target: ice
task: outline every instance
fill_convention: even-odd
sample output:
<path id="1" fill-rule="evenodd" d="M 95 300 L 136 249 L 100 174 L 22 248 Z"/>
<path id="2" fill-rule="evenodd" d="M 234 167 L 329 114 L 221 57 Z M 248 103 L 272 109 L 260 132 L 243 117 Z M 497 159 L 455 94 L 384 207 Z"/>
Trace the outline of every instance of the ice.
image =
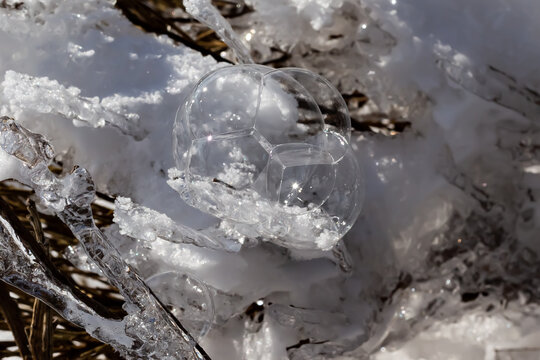
<path id="1" fill-rule="evenodd" d="M 208 26 L 216 32 L 227 44 L 234 52 L 240 64 L 241 63 L 248 64 L 253 62 L 249 51 L 242 41 L 234 31 L 229 23 L 212 4 L 210 0 L 187 0 L 184 4 L 186 11 L 192 15 L 195 18 Z"/>
<path id="2" fill-rule="evenodd" d="M 518 309 L 512 308 L 506 311 L 506 316 L 500 313 L 488 315 L 478 313 L 467 315 L 454 322 L 443 322 L 434 326 L 429 330 L 422 332 L 414 341 L 398 350 L 385 349 L 374 357 L 378 360 L 401 359 L 410 360 L 419 358 L 440 359 L 469 359 L 478 358 L 491 360 L 508 359 L 526 360 L 534 358 L 539 354 L 535 344 L 539 335 L 538 331 L 532 331 L 522 332 L 519 327 L 526 328 L 538 320 L 520 318 Z"/>
<path id="3" fill-rule="evenodd" d="M 345 315 L 338 313 L 332 313 L 321 311 L 291 307 L 280 305 L 269 305 L 268 314 L 276 320 L 279 324 L 283 326 L 296 328 L 304 338 L 309 338 L 311 342 L 316 342 L 323 341 L 330 336 L 335 338 L 337 335 L 336 330 L 340 328 L 346 320 Z"/>
<path id="4" fill-rule="evenodd" d="M 540 113 L 540 94 L 532 87 L 520 82 L 512 75 L 491 65 L 481 66 L 474 66 L 469 58 L 463 54 L 459 53 L 447 46 L 440 45 L 436 47 L 436 52 L 439 58 L 439 64 L 445 71 L 450 79 L 472 92 L 488 101 L 492 101 L 519 112 L 526 116 L 533 117 Z"/>
<path id="5" fill-rule="evenodd" d="M 214 303 L 215 321 L 200 342 L 212 357 L 226 360 L 277 359 L 488 360 L 537 356 L 539 320 L 538 268 L 540 219 L 538 95 L 538 2 L 531 0 L 457 0 L 443 3 L 424 0 L 275 0 L 247 0 L 240 15 L 226 19 L 239 34 L 237 38 L 207 1 L 187 1 L 190 11 L 219 32 L 238 51 L 260 63 L 284 68 L 270 76 L 259 67 L 232 67 L 246 71 L 203 79 L 212 82 L 207 94 L 192 91 L 204 75 L 224 66 L 168 39 L 145 33 L 128 22 L 110 1 L 57 0 L 16 2 L 11 0 L 0 4 L 0 114 L 14 116 L 22 126 L 49 139 L 57 151 L 55 161 L 64 163 L 65 184 L 43 173 L 33 179 L 62 189 L 71 186 L 70 164 L 79 164 L 92 174 L 96 190 L 115 198 L 116 224 L 102 230 L 123 258 L 145 279 L 171 272 L 183 279 L 195 279 L 207 289 Z M 37 288 L 52 299 L 63 298 L 85 321 L 73 317 L 74 312 L 59 312 L 98 336 L 94 329 L 107 328 L 101 339 L 117 344 L 131 341 L 105 316 L 101 317 L 63 286 L 54 287 L 50 278 L 41 276 L 40 264 L 18 248 L 10 247 L 1 260 L 20 268 L 19 284 L 30 284 L 29 263 L 36 268 L 36 280 L 48 285 Z M 188 204 L 205 204 L 204 213 L 187 204 L 174 190 L 187 194 L 185 168 L 174 163 L 172 133 L 175 112 L 188 98 L 210 105 L 192 104 L 193 124 L 178 142 L 179 147 L 201 150 L 194 168 L 201 181 L 190 181 Z M 319 154 L 313 164 L 282 181 L 269 181 L 276 201 L 267 201 L 266 163 L 275 145 L 296 143 L 299 137 L 302 149 Z M 333 193 L 322 192 L 308 198 L 314 209 L 306 216 L 293 216 L 283 201 L 297 197 L 296 189 L 322 186 L 305 174 L 328 179 L 324 164 L 329 155 L 337 161 Z M 0 151 L 0 177 L 32 182 L 18 159 Z M 84 249 L 76 246 L 65 255 L 83 269 L 102 272 L 88 264 Z M 65 196 L 43 190 L 38 194 L 56 209 L 66 208 Z M 336 210 L 341 222 L 327 222 L 325 206 Z M 284 121 L 256 126 L 255 116 Z M 9 150 L 26 159 L 35 157 L 24 148 Z M 132 317 L 130 324 L 138 323 L 150 333 L 156 330 Z M 126 128 L 121 131 L 111 121 L 119 120 Z M 316 226 L 335 231 L 318 232 Z M 158 280 L 156 290 L 167 284 Z"/>
<path id="6" fill-rule="evenodd" d="M 95 195 L 95 189 L 91 177 L 84 168 L 76 167 L 71 174 L 59 179 L 47 168 L 53 156 L 52 148 L 42 136 L 29 132 L 9 118 L 3 117 L 0 126 L 2 137 L 0 144 L 3 150 L 21 160 L 28 168 L 28 178 L 40 198 L 42 205 L 54 211 L 80 241 L 88 256 L 126 299 L 125 309 L 128 314 L 123 320 L 122 331 L 116 326 L 112 329 L 104 324 L 97 329 L 88 328 L 89 332 L 101 337 L 101 332 L 110 333 L 102 339 L 111 343 L 121 352 L 133 358 L 143 358 L 164 359 L 169 358 L 204 359 L 209 358 L 173 315 L 171 315 L 134 270 L 122 260 L 121 256 L 101 231 L 95 225 L 90 205 Z M 26 280 L 26 284 L 13 283 L 24 290 L 33 286 L 33 280 Z M 71 308 L 72 314 L 68 319 L 76 319 L 86 314 Z M 129 338 L 129 342 L 117 343 L 118 338 Z M 111 333 L 120 331 L 113 339 Z M 13 230 L 11 237 L 16 238 Z M 54 299 L 47 299 L 50 304 Z M 63 301 L 62 297 L 55 301 Z"/>
<path id="7" fill-rule="evenodd" d="M 128 198 L 118 197 L 115 202 L 115 209 L 114 222 L 119 225 L 120 233 L 135 238 L 144 243 L 142 246 L 151 247 L 153 242 L 157 239 L 163 239 L 174 243 L 187 244 L 193 244 L 197 246 L 226 251 L 238 251 L 240 247 L 239 243 L 225 240 L 221 241 L 214 239 L 210 236 L 178 223 L 173 222 L 169 217 L 154 210 L 135 204 Z"/>
<path id="8" fill-rule="evenodd" d="M 184 274 L 176 272 L 164 272 L 166 273 L 157 274 L 146 280 L 147 285 L 154 291 L 164 305 L 168 307 L 173 315 L 179 319 L 183 319 L 183 324 L 190 333 L 194 335 L 197 339 L 204 337 L 214 322 L 214 307 L 212 294 L 205 284 Z"/>
<path id="9" fill-rule="evenodd" d="M 56 270 L 41 248 L 32 246 L 27 239 L 32 239 L 32 235 L 24 229 L 14 216 L 7 212 L 6 204 L 2 200 L 0 204 L 2 208 L 0 218 L 1 243 L 0 248 L 1 262 L 0 269 L 2 280 L 42 300 L 63 316 L 78 325 L 86 329 L 90 334 L 111 344 L 121 351 L 134 347 L 134 339 L 127 336 L 123 330 L 124 324 L 120 319 L 116 319 L 101 304 L 97 303 L 77 290 L 73 283 Z"/>
<path id="10" fill-rule="evenodd" d="M 72 121 L 77 126 L 83 125 L 96 127 L 111 126 L 117 128 L 122 132 L 140 140 L 145 137 L 145 131 L 138 126 L 139 115 L 133 114 L 122 115 L 108 109 L 97 97 L 91 98 L 80 96 L 81 90 L 75 87 L 66 88 L 57 82 L 46 77 L 37 78 L 7 70 L 3 84 L 5 98 L 9 99 L 9 106 L 20 111 L 29 110 L 39 114 L 58 114 Z M 19 114 L 14 110 L 14 116 Z"/>

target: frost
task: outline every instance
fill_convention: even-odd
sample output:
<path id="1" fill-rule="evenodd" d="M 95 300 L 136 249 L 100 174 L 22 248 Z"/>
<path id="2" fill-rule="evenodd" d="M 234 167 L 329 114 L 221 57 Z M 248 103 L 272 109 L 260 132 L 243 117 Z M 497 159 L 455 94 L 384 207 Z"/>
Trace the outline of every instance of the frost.
<path id="1" fill-rule="evenodd" d="M 5 81 L 0 85 L 4 87 L 4 95 L 9 101 L 10 108 L 20 110 L 31 110 L 37 113 L 46 114 L 58 114 L 72 121 L 76 126 L 91 126 L 97 128 L 107 126 L 115 127 L 124 133 L 132 136 L 139 140 L 145 136 L 144 131 L 138 125 L 138 115 L 134 114 L 123 115 L 109 110 L 104 105 L 97 97 L 89 98 L 80 96 L 81 90 L 75 87 L 66 88 L 56 81 L 45 78 L 38 78 L 8 70 L 5 75 Z"/>
<path id="2" fill-rule="evenodd" d="M 219 250 L 232 251 L 238 251 L 240 243 L 221 243 L 215 240 L 201 232 L 196 231 L 189 227 L 174 222 L 167 216 L 158 212 L 133 203 L 130 199 L 126 198 L 118 197 L 115 202 L 115 214 L 114 219 L 115 223 L 119 225 L 121 234 L 135 238 L 148 243 L 146 246 L 150 246 L 157 238 L 169 241 L 173 243 L 188 244 Z"/>

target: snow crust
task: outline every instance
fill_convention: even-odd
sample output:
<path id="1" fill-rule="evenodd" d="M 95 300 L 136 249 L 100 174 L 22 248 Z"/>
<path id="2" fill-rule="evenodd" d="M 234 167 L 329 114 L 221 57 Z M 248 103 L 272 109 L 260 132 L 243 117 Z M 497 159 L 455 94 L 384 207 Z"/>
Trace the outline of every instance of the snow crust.
<path id="1" fill-rule="evenodd" d="M 539 144 L 540 76 L 537 70 L 540 3 L 533 0 L 458 0 L 444 3 L 425 0 L 386 0 L 246 1 L 255 11 L 231 22 L 257 59 L 269 59 L 273 46 L 291 52 L 289 64 L 314 70 L 326 76 L 342 93 L 364 92 L 371 100 L 355 117 L 368 120 L 376 115 L 411 122 L 411 128 L 393 137 L 357 132 L 350 141 L 365 175 L 366 195 L 362 215 L 341 244 L 346 250 L 323 253 L 291 251 L 251 238 L 185 204 L 168 183 L 167 171 L 174 167 L 172 131 L 176 111 L 197 81 L 206 73 L 223 65 L 164 38 L 143 33 L 127 21 L 110 1 L 28 0 L 20 7 L 10 0 L 0 10 L 0 115 L 11 116 L 27 128 L 48 138 L 66 165 L 81 165 L 91 173 L 98 191 L 117 196 L 115 225 L 105 231 L 123 256 L 145 278 L 171 270 L 199 278 L 214 296 L 216 319 L 201 343 L 210 356 L 221 359 L 373 359 L 377 360 L 440 359 L 529 359 L 525 349 L 537 346 L 540 334 L 538 279 L 540 247 L 537 234 L 540 229 Z M 15 178 L 28 182 L 15 159 L 0 151 L 0 179 Z"/>

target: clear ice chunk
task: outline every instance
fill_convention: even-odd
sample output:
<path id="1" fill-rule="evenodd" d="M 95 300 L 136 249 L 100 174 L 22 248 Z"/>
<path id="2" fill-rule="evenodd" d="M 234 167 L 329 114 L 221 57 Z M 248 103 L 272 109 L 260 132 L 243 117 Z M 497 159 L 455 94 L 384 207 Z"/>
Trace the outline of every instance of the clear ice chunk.
<path id="1" fill-rule="evenodd" d="M 351 128 L 347 107 L 339 92 L 327 81 L 317 75 L 305 70 L 288 68 L 282 71 L 259 65 L 242 65 L 221 68 L 204 77 L 187 98 L 177 115 L 174 132 L 174 150 L 177 168 L 169 173 L 171 177 L 169 185 L 179 192 L 187 203 L 230 223 L 239 232 L 249 237 L 260 236 L 283 246 L 296 249 L 329 250 L 349 230 L 359 213 L 363 200 L 363 184 L 353 152 L 349 144 Z"/>

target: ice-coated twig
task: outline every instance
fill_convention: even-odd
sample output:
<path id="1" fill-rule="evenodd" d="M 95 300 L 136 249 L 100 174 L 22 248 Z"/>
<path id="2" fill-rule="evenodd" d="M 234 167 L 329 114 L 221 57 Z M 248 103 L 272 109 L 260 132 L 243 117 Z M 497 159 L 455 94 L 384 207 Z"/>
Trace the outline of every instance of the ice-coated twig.
<path id="1" fill-rule="evenodd" d="M 438 58 L 438 64 L 446 73 L 450 79 L 461 86 L 465 89 L 488 101 L 492 101 L 502 106 L 513 110 L 531 119 L 536 119 L 540 111 L 540 95 L 537 90 L 517 81 L 515 77 L 508 73 L 491 65 L 482 66 L 474 65 L 469 58 L 463 54 L 446 46 L 438 45 L 436 49 L 435 53 Z"/>
<path id="2" fill-rule="evenodd" d="M 239 63 L 246 64 L 252 64 L 254 63 L 249 50 L 234 31 L 229 23 L 212 4 L 209 0 L 185 0 L 184 5 L 187 12 L 195 18 L 215 31 L 218 36 L 232 49 L 236 56 Z"/>
<path id="3" fill-rule="evenodd" d="M 36 77 L 7 70 L 3 84 L 4 94 L 12 107 L 31 110 L 40 113 L 56 113 L 70 120 L 77 126 L 88 126 L 96 128 L 109 127 L 115 128 L 124 134 L 131 136 L 137 140 L 143 139 L 147 134 L 138 124 L 139 117 L 135 114 L 124 115 L 110 110 L 96 97 L 92 98 L 81 96 L 80 89 L 73 87 L 66 87 L 57 82 L 46 77 Z"/>
<path id="4" fill-rule="evenodd" d="M 332 249 L 332 255 L 335 262 L 340 268 L 344 273 L 352 273 L 354 265 L 349 252 L 345 244 L 343 239 L 340 239 Z"/>
<path id="5" fill-rule="evenodd" d="M 201 232 L 175 222 L 167 216 L 156 211 L 134 203 L 129 198 L 121 197 L 115 199 L 115 205 L 114 222 L 119 225 L 120 233 L 148 243 L 153 243 L 157 238 L 169 241 L 173 243 L 188 244 L 218 250 L 232 252 L 238 252 L 241 247 L 240 243 L 225 239 L 220 242 Z"/>
<path id="6" fill-rule="evenodd" d="M 132 346 L 133 340 L 125 336 L 122 330 L 123 323 L 100 304 L 85 296 L 68 278 L 64 277 L 48 259 L 46 254 L 28 231 L 19 221 L 14 213 L 4 201 L 0 198 L 0 278 L 5 282 L 41 300 L 54 309 L 64 317 L 75 324 L 84 328 L 93 336 L 112 345 L 123 353 L 127 353 L 123 350 Z"/>
<path id="7" fill-rule="evenodd" d="M 5 151 L 21 160 L 26 166 L 28 179 L 44 206 L 55 212 L 60 219 L 67 225 L 82 245 L 89 256 L 113 285 L 117 287 L 126 301 L 124 308 L 128 314 L 121 322 L 105 319 L 99 324 L 95 324 L 93 310 L 83 307 L 80 302 L 73 300 L 69 304 L 66 295 L 60 294 L 64 288 L 57 284 L 54 292 L 49 288 L 55 284 L 49 281 L 45 271 L 37 285 L 41 287 L 39 291 L 35 291 L 36 286 L 31 277 L 23 277 L 14 282 L 8 281 L 22 290 L 34 295 L 39 295 L 41 290 L 46 295 L 44 301 L 62 313 L 68 319 L 85 327 L 89 333 L 108 342 L 121 352 L 134 359 L 161 359 L 209 360 L 210 358 L 178 321 L 163 305 L 134 270 L 123 261 L 119 253 L 95 224 L 91 208 L 91 203 L 95 195 L 94 185 L 90 176 L 84 168 L 75 168 L 73 172 L 63 178 L 58 178 L 49 170 L 48 166 L 53 156 L 53 149 L 44 138 L 25 129 L 10 118 L 3 116 L 0 120 L 0 145 Z M 18 231 L 14 230 L 7 221 L 0 219 L 4 228 L 4 238 L 17 238 Z M 21 247 L 18 252 L 29 258 L 19 260 L 19 264 L 35 259 L 33 255 L 26 253 Z M 5 262 L 12 261 L 7 250 L 0 259 Z M 11 279 L 3 266 L 3 278 Z M 33 267 L 26 266 L 31 273 Z M 70 308 L 73 304 L 77 305 L 75 309 Z M 45 255 L 40 260 L 45 261 Z M 86 324 L 89 319 L 93 321 Z"/>

